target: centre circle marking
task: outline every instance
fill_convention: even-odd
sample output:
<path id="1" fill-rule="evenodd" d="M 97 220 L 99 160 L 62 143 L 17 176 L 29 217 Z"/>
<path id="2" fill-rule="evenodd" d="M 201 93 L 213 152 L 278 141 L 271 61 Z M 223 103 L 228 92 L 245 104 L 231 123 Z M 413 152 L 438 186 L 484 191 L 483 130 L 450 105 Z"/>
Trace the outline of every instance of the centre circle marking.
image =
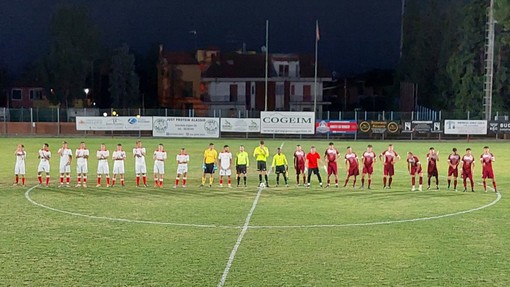
<path id="1" fill-rule="evenodd" d="M 320 224 L 298 225 L 250 225 L 248 229 L 294 229 L 317 228 L 334 228 L 347 227 L 366 226 L 385 225 L 401 223 L 435 220 L 475 212 L 492 206 L 501 200 L 502 196 L 501 193 L 496 193 L 496 199 L 489 203 L 482 206 L 466 210 L 446 214 L 427 217 L 386 221 L 357 223 L 333 224 Z M 25 198 L 32 204 L 39 207 L 56 212 L 74 216 L 98 220 L 112 221 L 130 223 L 171 226 L 189 227 L 198 228 L 211 228 L 234 229 L 241 229 L 243 226 L 206 224 L 191 224 L 185 223 L 165 222 L 145 220 L 138 220 L 132 219 L 90 215 L 69 211 L 59 209 L 39 203 L 32 199 L 30 196 L 31 191 L 35 189 L 38 186 L 34 186 L 25 191 Z"/>

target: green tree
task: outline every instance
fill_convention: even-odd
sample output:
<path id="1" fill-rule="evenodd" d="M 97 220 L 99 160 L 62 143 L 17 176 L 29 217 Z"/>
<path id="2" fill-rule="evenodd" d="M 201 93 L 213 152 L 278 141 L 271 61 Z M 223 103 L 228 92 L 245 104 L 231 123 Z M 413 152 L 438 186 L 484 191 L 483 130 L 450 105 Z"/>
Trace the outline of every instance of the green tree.
<path id="1" fill-rule="evenodd" d="M 99 35 L 96 28 L 90 21 L 86 10 L 81 7 L 71 7 L 63 6 L 54 14 L 50 24 L 51 42 L 50 52 L 45 60 L 45 67 L 49 86 L 55 91 L 55 96 L 52 100 L 66 107 L 70 106 L 74 99 L 84 98 L 86 96 L 84 92 L 86 78 L 91 69 L 92 61 L 98 56 L 100 48 L 99 39 Z"/>
<path id="2" fill-rule="evenodd" d="M 123 108 L 140 106 L 139 83 L 139 78 L 135 71 L 135 56 L 129 51 L 129 47 L 127 44 L 123 44 L 113 52 L 110 77 L 110 91 L 112 106 L 116 108 Z"/>

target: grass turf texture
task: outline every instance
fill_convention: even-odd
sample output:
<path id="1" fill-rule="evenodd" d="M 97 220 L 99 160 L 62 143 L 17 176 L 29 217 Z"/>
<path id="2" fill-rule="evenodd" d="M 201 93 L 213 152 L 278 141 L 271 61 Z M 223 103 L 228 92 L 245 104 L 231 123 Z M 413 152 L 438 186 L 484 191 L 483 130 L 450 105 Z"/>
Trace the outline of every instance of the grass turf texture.
<path id="1" fill-rule="evenodd" d="M 214 286 L 218 284 L 230 254 L 257 193 L 258 177 L 251 162 L 247 188 L 219 188 L 217 177 L 213 188 L 199 188 L 203 153 L 210 140 L 174 139 L 142 139 L 150 155 L 159 142 L 163 142 L 170 158 L 166 165 L 165 188 L 134 188 L 134 162 L 131 152 L 135 139 L 86 138 L 86 143 L 93 153 L 89 163 L 89 188 L 58 189 L 58 160 L 55 154 L 63 139 L 26 138 L 22 139 L 0 138 L 4 151 L 0 156 L 0 254 L 0 278 L 3 286 Z M 301 225 L 339 225 L 430 217 L 477 208 L 496 200 L 495 194 L 482 192 L 479 161 L 475 168 L 476 193 L 446 192 L 446 157 L 455 145 L 462 153 L 466 146 L 473 148 L 475 157 L 479 157 L 486 142 L 394 142 L 396 151 L 404 157 L 408 150 L 415 152 L 423 162 L 430 144 L 440 151 L 440 191 L 410 192 L 410 180 L 403 160 L 397 164 L 392 190 L 382 190 L 381 163 L 376 164 L 372 191 L 354 189 L 318 188 L 316 178 L 312 177 L 312 189 L 295 188 L 295 176 L 291 168 L 289 187 L 274 188 L 275 174 L 270 175 L 270 188 L 263 190 L 250 222 L 251 227 L 243 238 L 224 286 L 510 286 L 509 202 L 505 193 L 510 184 L 508 142 L 488 142 L 496 157 L 495 170 L 499 189 L 503 196 L 497 204 L 479 211 L 433 220 L 370 226 L 305 227 Z M 126 188 L 95 188 L 96 150 L 103 141 L 112 152 L 119 141 L 128 153 L 126 164 Z M 36 184 L 37 152 L 43 142 L 49 142 L 53 156 L 50 188 L 34 188 L 29 196 L 38 203 L 61 210 L 91 216 L 150 221 L 158 224 L 123 222 L 65 214 L 42 208 L 31 203 L 24 196 L 27 189 Z M 176 167 L 173 159 L 183 145 L 191 156 L 188 189 L 172 189 Z M 18 142 L 24 143 L 27 151 L 27 188 L 13 187 L 14 149 Z M 296 143 L 300 143 L 307 151 L 313 143 L 322 155 L 329 141 L 305 141 L 285 140 L 284 152 L 290 160 Z M 245 144 L 250 155 L 259 142 L 253 140 L 214 139 L 217 149 L 228 143 L 234 153 L 240 144 Z M 360 156 L 368 142 L 335 142 L 342 155 L 346 145 L 351 145 Z M 273 154 L 283 140 L 268 140 L 267 145 Z M 383 151 L 389 142 L 372 142 L 376 153 Z M 152 155 L 147 157 L 148 179 L 152 184 Z M 209 225 L 205 227 L 178 226 L 172 223 Z M 73 152 L 80 139 L 68 139 Z M 344 177 L 345 167 L 340 162 L 340 183 Z M 72 182 L 76 183 L 75 162 L 72 166 Z M 280 226 L 300 225 L 302 228 L 280 228 Z"/>

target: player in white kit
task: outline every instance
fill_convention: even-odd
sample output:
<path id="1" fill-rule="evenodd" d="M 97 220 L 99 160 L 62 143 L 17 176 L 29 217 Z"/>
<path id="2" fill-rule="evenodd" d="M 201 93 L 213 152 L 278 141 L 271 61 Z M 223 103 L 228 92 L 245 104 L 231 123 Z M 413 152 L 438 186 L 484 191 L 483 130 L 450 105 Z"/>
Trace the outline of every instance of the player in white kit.
<path id="1" fill-rule="evenodd" d="M 38 153 L 38 157 L 40 160 L 38 167 L 38 181 L 40 186 L 42 183 L 42 174 L 44 171 L 46 178 L 46 186 L 49 186 L 50 176 L 50 165 L 49 161 L 51 157 L 51 153 L 49 150 L 49 145 L 46 143 L 44 143 L 42 149 L 40 149 Z"/>
<path id="2" fill-rule="evenodd" d="M 181 148 L 181 149 L 180 153 L 176 156 L 177 166 L 177 174 L 175 183 L 174 188 L 178 187 L 180 178 L 182 175 L 182 187 L 185 188 L 186 186 L 188 168 L 189 156 L 186 152 L 185 148 Z"/>
<path id="3" fill-rule="evenodd" d="M 59 187 L 63 187 L 64 185 L 64 177 L 66 177 L 66 186 L 69 187 L 70 181 L 70 172 L 72 157 L 72 150 L 68 148 L 68 142 L 64 141 L 61 148 L 57 152 L 60 157 L 59 171 L 60 175 L 60 183 Z"/>
<path id="4" fill-rule="evenodd" d="M 100 147 L 100 150 L 97 151 L 96 156 L 98 158 L 97 177 L 97 183 L 96 187 L 100 187 L 101 185 L 101 181 L 102 175 L 106 175 L 106 183 L 107 183 L 106 187 L 109 187 L 110 185 L 109 167 L 108 160 L 109 156 L 109 152 L 106 148 L 105 144 L 103 142 Z"/>
<path id="5" fill-rule="evenodd" d="M 154 175 L 155 187 L 159 187 L 162 188 L 163 186 L 163 179 L 165 171 L 164 162 L 165 162 L 167 158 L 167 154 L 164 150 L 163 144 L 160 143 L 156 151 L 155 150 L 153 155 L 154 163 Z"/>
<path id="6" fill-rule="evenodd" d="M 139 187 L 140 183 L 140 177 L 142 177 L 144 186 L 147 187 L 146 172 L 146 164 L 145 160 L 146 150 L 142 145 L 141 141 L 139 139 L 137 142 L 136 140 L 136 145 L 133 149 L 133 156 L 135 159 L 135 164 L 136 182 L 136 186 Z"/>
<path id="7" fill-rule="evenodd" d="M 79 147 L 76 151 L 75 154 L 77 161 L 77 183 L 76 187 L 81 187 L 79 186 L 87 187 L 87 183 L 88 163 L 89 151 L 86 147 L 84 142 L 81 142 Z M 83 184 L 81 184 L 81 181 L 83 181 Z"/>
<path id="8" fill-rule="evenodd" d="M 124 162 L 126 158 L 126 153 L 122 149 L 122 145 L 119 143 L 117 147 L 116 151 L 113 152 L 112 158 L 114 162 L 113 167 L 113 172 L 112 187 L 114 186 L 116 181 L 117 175 L 121 176 L 120 177 L 121 185 L 124 186 L 124 172 L 125 174 L 124 166 Z"/>
<path id="9" fill-rule="evenodd" d="M 231 174 L 232 158 L 232 154 L 229 150 L 229 146 L 225 145 L 223 150 L 218 156 L 218 158 L 220 162 L 220 169 L 219 173 L 220 177 L 220 181 L 219 182 L 221 188 L 223 185 L 223 177 L 227 175 L 228 181 L 228 187 L 231 188 Z"/>
<path id="10" fill-rule="evenodd" d="M 19 185 L 19 178 L 21 175 L 21 182 L 22 186 L 25 186 L 25 175 L 26 171 L 25 167 L 26 167 L 25 161 L 26 157 L 26 152 L 23 144 L 18 144 L 15 154 L 16 155 L 15 174 L 15 181 L 14 185 Z"/>

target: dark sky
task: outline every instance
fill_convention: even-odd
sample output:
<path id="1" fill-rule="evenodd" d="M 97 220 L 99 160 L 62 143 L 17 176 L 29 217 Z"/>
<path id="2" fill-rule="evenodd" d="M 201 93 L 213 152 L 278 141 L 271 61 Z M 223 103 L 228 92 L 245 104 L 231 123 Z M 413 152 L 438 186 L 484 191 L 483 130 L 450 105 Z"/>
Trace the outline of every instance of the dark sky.
<path id="1" fill-rule="evenodd" d="M 247 49 L 260 51 L 265 42 L 265 19 L 270 20 L 270 53 L 298 52 L 314 53 L 315 19 L 319 20 L 321 39 L 319 43 L 319 61 L 331 69 L 341 74 L 352 74 L 376 68 L 393 68 L 397 64 L 399 53 L 401 0 L 260 0 L 254 1 L 234 0 L 74 0 L 64 3 L 74 3 L 87 7 L 92 20 L 99 28 L 103 42 L 108 47 L 113 47 L 124 41 L 144 56 L 152 43 L 163 43 L 167 50 L 181 51 L 194 49 L 195 45 L 193 37 L 188 31 L 196 29 L 198 47 L 216 46 L 228 51 L 239 46 L 245 41 Z M 0 64 L 7 66 L 11 74 L 19 73 L 25 65 L 47 51 L 49 24 L 52 14 L 63 0 L 0 0 Z"/>

